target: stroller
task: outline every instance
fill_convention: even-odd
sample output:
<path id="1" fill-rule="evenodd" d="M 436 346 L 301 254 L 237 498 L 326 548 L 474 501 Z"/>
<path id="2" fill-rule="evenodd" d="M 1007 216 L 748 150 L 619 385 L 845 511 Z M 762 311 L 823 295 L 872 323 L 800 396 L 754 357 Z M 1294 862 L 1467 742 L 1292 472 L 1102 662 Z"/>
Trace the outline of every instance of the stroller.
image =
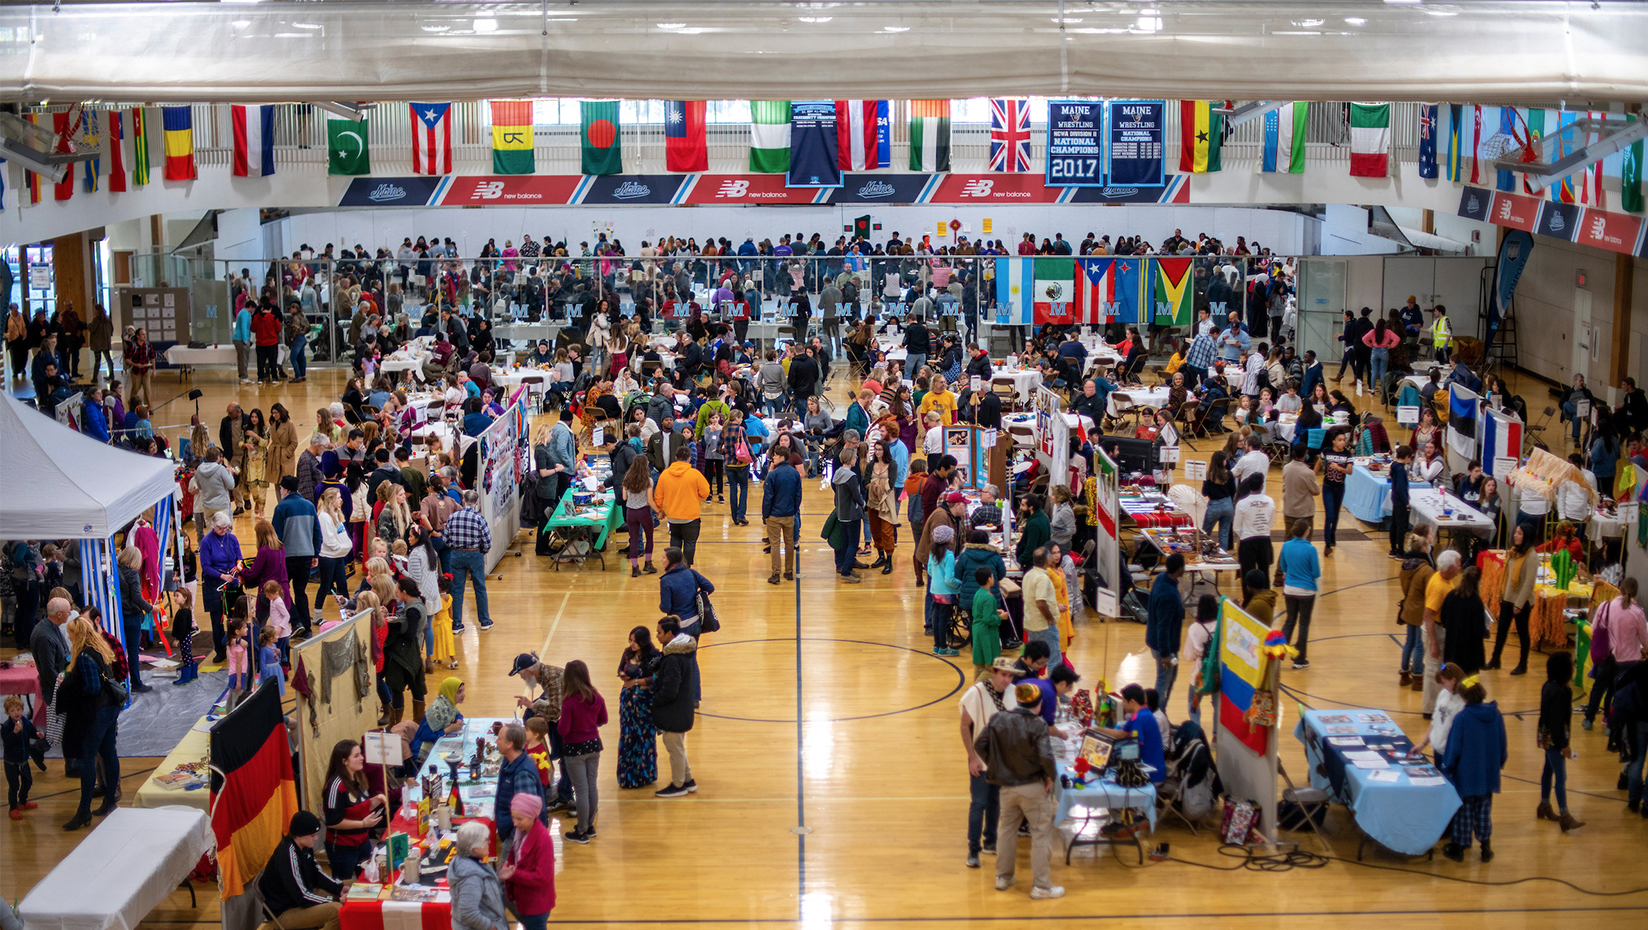
<path id="1" fill-rule="evenodd" d="M 1224 794 L 1224 789 L 1202 728 L 1196 721 L 1187 719 L 1174 728 L 1171 744 L 1166 754 L 1169 770 L 1162 787 L 1161 795 L 1169 810 L 1179 816 L 1195 834 L 1198 823 L 1214 810 L 1216 799 Z"/>

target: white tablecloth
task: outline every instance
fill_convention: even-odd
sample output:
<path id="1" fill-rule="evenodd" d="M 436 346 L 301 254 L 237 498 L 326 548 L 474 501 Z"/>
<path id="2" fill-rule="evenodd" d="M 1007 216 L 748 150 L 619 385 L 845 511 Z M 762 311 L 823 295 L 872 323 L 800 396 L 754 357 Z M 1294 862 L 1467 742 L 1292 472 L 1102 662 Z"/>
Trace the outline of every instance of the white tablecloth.
<path id="1" fill-rule="evenodd" d="M 28 930 L 132 930 L 185 879 L 206 852 L 215 847 L 209 819 L 200 811 L 177 806 L 153 810 L 121 808 L 114 811 L 25 896 L 17 909 Z"/>
<path id="2" fill-rule="evenodd" d="M 433 340 L 429 337 L 420 337 L 380 361 L 379 370 L 387 372 L 409 370 L 421 370 L 423 362 L 431 356 L 430 345 Z"/>
<path id="3" fill-rule="evenodd" d="M 1035 369 L 1015 370 L 1017 369 L 993 368 L 991 379 L 993 383 L 996 379 L 1009 379 L 1013 381 L 1015 391 L 1020 403 L 1029 404 L 1033 398 L 1035 389 L 1042 384 L 1042 376 L 1040 371 Z"/>
<path id="4" fill-rule="evenodd" d="M 180 366 L 195 366 L 209 364 L 237 364 L 235 348 L 231 345 L 214 345 L 201 348 L 191 348 L 186 345 L 175 345 L 166 350 L 165 357 L 170 364 Z M 248 349 L 248 362 L 252 362 L 252 352 Z"/>
<path id="5" fill-rule="evenodd" d="M 1587 536 L 1595 543 L 1607 538 L 1617 538 L 1625 536 L 1628 530 L 1633 529 L 1636 523 L 1638 503 L 1623 503 L 1618 506 L 1616 514 L 1611 516 L 1599 509 L 1592 517 L 1587 527 Z"/>
<path id="6" fill-rule="evenodd" d="M 1438 490 L 1410 491 L 1410 508 L 1415 523 L 1433 525 L 1439 529 L 1466 532 L 1492 540 L 1496 528 L 1494 522 L 1484 515 L 1467 505 L 1452 493 Z M 1439 519 L 1445 506 L 1452 509 L 1451 518 L 1445 520 Z"/>
<path id="7" fill-rule="evenodd" d="M 1113 392 L 1109 395 L 1107 411 L 1111 417 L 1117 417 L 1121 409 L 1128 406 L 1139 405 L 1159 408 L 1167 404 L 1170 389 L 1165 387 L 1146 390 L 1121 390 Z"/>
<path id="8" fill-rule="evenodd" d="M 543 378 L 542 383 L 535 385 L 534 394 L 542 394 L 555 379 L 553 370 L 545 368 L 536 368 L 504 369 L 493 367 L 491 376 L 493 384 L 508 389 L 509 393 L 522 384 L 523 377 L 536 376 Z"/>
<path id="9" fill-rule="evenodd" d="M 531 323 L 499 324 L 493 331 L 496 338 L 514 341 L 529 341 L 535 343 L 540 340 L 553 342 L 556 335 L 564 324 L 546 322 Z"/>

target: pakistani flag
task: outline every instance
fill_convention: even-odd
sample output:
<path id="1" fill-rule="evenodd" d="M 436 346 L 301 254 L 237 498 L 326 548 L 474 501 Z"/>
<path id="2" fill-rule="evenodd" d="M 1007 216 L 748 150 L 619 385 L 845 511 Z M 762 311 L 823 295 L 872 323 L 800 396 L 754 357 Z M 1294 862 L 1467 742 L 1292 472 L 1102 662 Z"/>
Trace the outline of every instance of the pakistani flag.
<path id="1" fill-rule="evenodd" d="M 1262 172 L 1303 173 L 1305 169 L 1305 144 L 1308 102 L 1300 101 L 1283 104 L 1280 108 L 1264 114 L 1264 143 L 1262 165 Z"/>
<path id="2" fill-rule="evenodd" d="M 909 136 L 910 152 L 910 170 L 920 172 L 946 172 L 951 169 L 950 148 L 950 100 L 910 100 Z"/>
<path id="3" fill-rule="evenodd" d="M 333 175 L 364 175 L 370 173 L 368 126 L 366 120 L 355 121 L 331 116 L 327 122 L 329 171 Z"/>
<path id="4" fill-rule="evenodd" d="M 791 103 L 787 101 L 751 101 L 752 131 L 749 169 L 754 173 L 785 173 L 789 170 L 791 145 L 790 135 L 791 125 Z"/>

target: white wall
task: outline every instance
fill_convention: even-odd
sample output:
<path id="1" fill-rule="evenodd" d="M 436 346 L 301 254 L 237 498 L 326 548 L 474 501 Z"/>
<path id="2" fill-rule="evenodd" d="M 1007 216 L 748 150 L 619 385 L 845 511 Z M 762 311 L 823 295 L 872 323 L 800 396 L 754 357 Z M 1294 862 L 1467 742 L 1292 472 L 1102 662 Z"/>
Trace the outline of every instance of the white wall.
<path id="1" fill-rule="evenodd" d="M 1575 372 L 1573 347 L 1576 336 L 1575 304 L 1578 272 L 1583 271 L 1588 281 L 1583 289 L 1591 293 L 1591 320 L 1596 348 L 1593 359 L 1580 370 L 1595 393 L 1613 399 L 1618 385 L 1606 384 L 1614 354 L 1625 353 L 1625 372 L 1634 376 L 1640 384 L 1648 384 L 1648 362 L 1644 350 L 1648 341 L 1648 260 L 1634 259 L 1634 281 L 1629 340 L 1622 346 L 1612 340 L 1617 256 L 1610 252 L 1536 236 L 1535 245 L 1520 281 L 1515 304 L 1520 366 L 1559 383 L 1570 382 Z"/>

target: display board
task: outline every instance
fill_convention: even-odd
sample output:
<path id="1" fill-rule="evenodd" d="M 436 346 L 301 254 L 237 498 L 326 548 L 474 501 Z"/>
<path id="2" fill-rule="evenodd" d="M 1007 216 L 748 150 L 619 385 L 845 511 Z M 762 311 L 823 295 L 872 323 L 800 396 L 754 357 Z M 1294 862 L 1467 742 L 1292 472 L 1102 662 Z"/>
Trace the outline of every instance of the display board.
<path id="1" fill-rule="evenodd" d="M 1222 597 L 1217 648 L 1219 687 L 1213 740 L 1221 777 L 1231 799 L 1256 801 L 1262 808 L 1261 832 L 1270 837 L 1276 837 L 1277 736 L 1280 718 L 1279 683 L 1279 662 L 1266 653 L 1266 641 L 1270 629 L 1237 606 L 1236 602 Z M 1251 711 L 1268 699 L 1274 703 L 1274 718 L 1268 724 L 1252 720 Z"/>
<path id="2" fill-rule="evenodd" d="M 189 289 L 173 287 L 158 288 L 120 287 L 115 301 L 121 310 L 122 319 L 115 322 L 120 326 L 129 325 L 146 330 L 150 343 L 189 343 L 191 330 L 191 298 Z"/>
<path id="3" fill-rule="evenodd" d="M 1106 103 L 1105 176 L 1109 185 L 1131 187 L 1162 187 L 1165 183 L 1165 143 L 1166 105 L 1164 101 L 1118 100 Z"/>
<path id="4" fill-rule="evenodd" d="M 1094 608 L 1101 616 L 1109 618 L 1119 617 L 1119 594 L 1123 568 L 1120 557 L 1119 530 L 1121 512 L 1119 502 L 1119 467 L 1103 450 L 1094 450 L 1094 475 L 1087 480 L 1088 521 L 1096 530 L 1095 560 L 1099 583 Z"/>
<path id="5" fill-rule="evenodd" d="M 379 701 L 372 676 L 372 625 L 370 613 L 364 610 L 292 648 L 292 690 L 296 692 L 296 714 L 301 781 L 299 795 L 304 810 L 323 811 L 322 793 L 331 750 L 342 739 L 359 740 L 378 723 Z"/>
<path id="6" fill-rule="evenodd" d="M 1034 412 L 1037 447 L 1037 460 L 1049 473 L 1049 487 L 1058 484 L 1067 484 L 1069 480 L 1069 462 L 1070 428 L 1063 414 L 1062 401 L 1057 393 L 1043 386 L 1038 386 L 1032 399 Z"/>
<path id="7" fill-rule="evenodd" d="M 477 476 L 481 496 L 480 509 L 491 527 L 492 546 L 487 555 L 487 570 L 491 571 L 512 544 L 520 526 L 520 480 L 533 467 L 525 389 L 518 389 L 501 415 L 478 438 Z"/>

